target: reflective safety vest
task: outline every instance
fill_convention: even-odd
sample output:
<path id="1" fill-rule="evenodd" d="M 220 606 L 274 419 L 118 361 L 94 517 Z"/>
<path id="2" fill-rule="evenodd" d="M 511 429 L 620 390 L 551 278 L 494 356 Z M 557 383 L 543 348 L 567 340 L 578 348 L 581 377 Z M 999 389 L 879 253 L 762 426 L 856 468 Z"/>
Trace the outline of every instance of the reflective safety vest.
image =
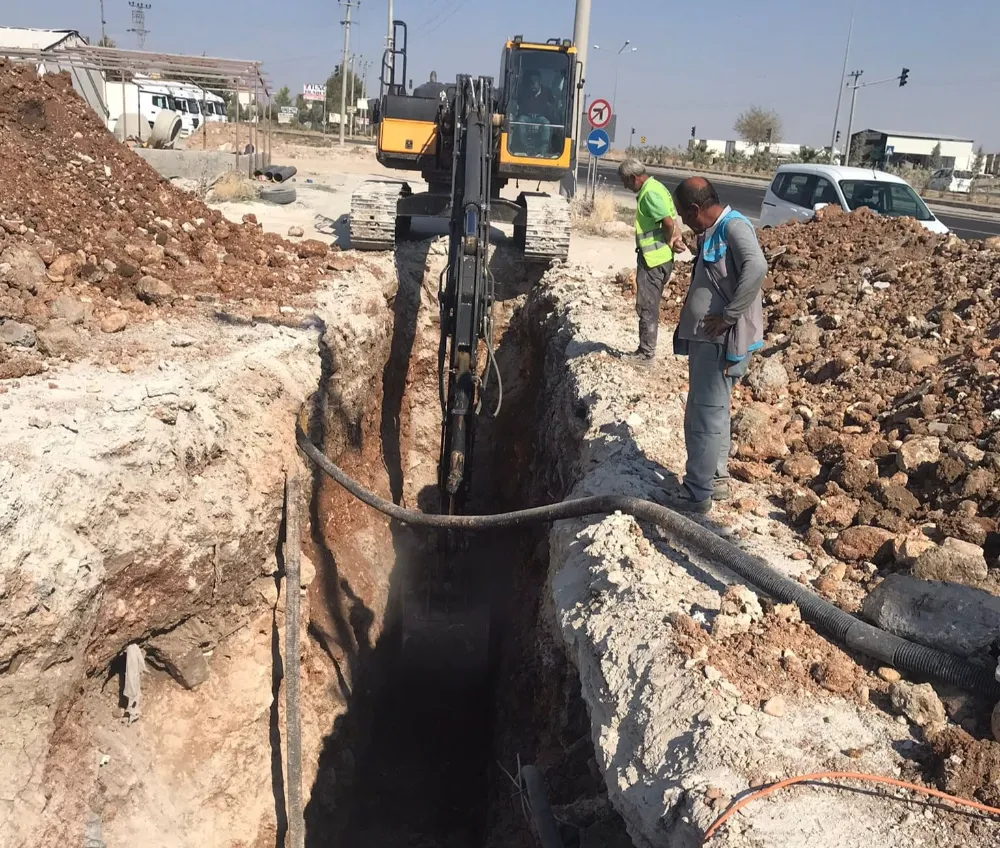
<path id="1" fill-rule="evenodd" d="M 652 177 L 648 177 L 638 191 L 635 221 L 636 245 L 647 267 L 654 268 L 673 260 L 673 253 L 669 245 L 665 242 L 661 221 L 648 217 L 641 212 L 642 201 L 647 194 L 654 193 L 661 196 L 663 206 L 669 210 L 673 211 L 673 202 L 668 190 L 664 185 Z"/>

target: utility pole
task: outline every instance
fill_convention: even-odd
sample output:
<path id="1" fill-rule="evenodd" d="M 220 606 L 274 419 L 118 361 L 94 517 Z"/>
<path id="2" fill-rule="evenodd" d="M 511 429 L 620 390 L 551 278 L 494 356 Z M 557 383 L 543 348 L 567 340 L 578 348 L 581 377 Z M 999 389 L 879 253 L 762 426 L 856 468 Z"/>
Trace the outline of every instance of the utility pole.
<path id="1" fill-rule="evenodd" d="M 100 0 L 101 29 L 101 42 L 100 46 L 105 47 L 107 42 L 106 31 L 106 25 L 104 5 L 104 0 Z"/>
<path id="2" fill-rule="evenodd" d="M 356 108 L 355 93 L 355 56 L 353 53 L 350 59 L 350 108 Z M 355 133 L 355 112 L 350 112 L 350 134 L 353 139 Z"/>
<path id="3" fill-rule="evenodd" d="M 572 135 L 576 149 L 576 158 L 577 166 L 572 176 L 564 181 L 564 187 L 568 195 L 572 197 L 576 192 L 578 177 L 579 151 L 582 139 L 578 138 L 582 129 L 583 101 L 583 94 L 587 68 L 587 55 L 589 39 L 589 30 L 591 11 L 591 0 L 576 0 L 574 31 L 574 43 L 577 49 L 580 77 L 574 99 Z"/>
<path id="4" fill-rule="evenodd" d="M 837 129 L 839 121 L 839 112 L 841 107 L 843 91 L 846 85 L 847 69 L 855 19 L 857 8 L 857 0 L 855 1 L 852 12 L 847 42 L 845 49 L 841 80 L 838 90 L 838 96 L 837 103 L 831 136 L 830 163 L 833 164 L 834 148 L 836 141 Z"/>
<path id="5" fill-rule="evenodd" d="M 345 129 L 347 98 L 347 69 L 351 20 L 351 12 L 354 5 L 360 5 L 360 0 L 356 4 L 351 0 L 340 0 L 341 4 L 346 6 L 346 18 L 341 22 L 344 27 L 344 37 L 343 58 L 341 66 L 341 99 L 339 133 L 339 146 L 343 147 L 345 143 Z"/>
<path id="6" fill-rule="evenodd" d="M 846 151 L 844 161 L 844 166 L 850 166 L 850 162 L 852 141 L 852 130 L 858 91 L 860 87 L 857 80 L 863 75 L 863 70 L 856 70 L 847 75 L 853 77 L 852 96 L 847 131 L 845 138 Z"/>

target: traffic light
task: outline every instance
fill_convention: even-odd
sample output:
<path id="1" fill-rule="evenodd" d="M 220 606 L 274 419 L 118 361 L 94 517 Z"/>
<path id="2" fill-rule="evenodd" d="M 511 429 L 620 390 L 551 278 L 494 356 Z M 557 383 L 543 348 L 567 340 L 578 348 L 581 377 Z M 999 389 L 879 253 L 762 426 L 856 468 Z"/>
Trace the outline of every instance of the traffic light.
<path id="1" fill-rule="evenodd" d="M 899 85 L 900 87 L 904 86 L 907 82 L 907 78 L 909 73 L 909 69 L 904 67 L 899 78 Z"/>
<path id="2" fill-rule="evenodd" d="M 767 130 L 767 140 L 768 144 L 770 144 L 772 139 L 772 134 L 773 128 L 769 127 Z"/>
<path id="3" fill-rule="evenodd" d="M 835 143 L 839 143 L 841 135 L 841 131 L 837 130 L 835 136 Z"/>
<path id="4" fill-rule="evenodd" d="M 696 126 L 692 126 L 691 131 L 691 139 L 695 138 L 696 134 Z"/>
<path id="5" fill-rule="evenodd" d="M 338 63 L 336 66 L 335 64 L 334 76 L 336 76 L 340 74 L 340 66 Z"/>

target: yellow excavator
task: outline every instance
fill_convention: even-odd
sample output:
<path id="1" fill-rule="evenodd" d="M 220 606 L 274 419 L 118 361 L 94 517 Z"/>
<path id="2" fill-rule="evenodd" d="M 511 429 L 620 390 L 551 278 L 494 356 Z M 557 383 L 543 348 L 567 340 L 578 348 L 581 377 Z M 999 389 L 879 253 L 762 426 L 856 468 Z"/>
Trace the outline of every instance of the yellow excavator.
<path id="1" fill-rule="evenodd" d="M 394 46 L 386 52 L 376 110 L 378 162 L 389 168 L 420 173 L 428 188 L 416 194 L 405 180 L 368 180 L 351 195 L 350 238 L 353 249 L 391 250 L 416 216 L 445 217 L 449 222 L 448 263 L 439 283 L 440 333 L 438 368 L 442 419 L 438 479 L 440 511 L 449 515 L 464 515 L 470 484 L 477 419 L 490 370 L 495 371 L 498 388 L 501 375 L 493 354 L 492 310 L 496 284 L 489 267 L 491 223 L 504 222 L 513 225 L 515 244 L 529 261 L 565 260 L 570 247 L 569 198 L 536 191 L 521 191 L 515 199 L 500 197 L 500 190 L 511 180 L 539 183 L 563 180 L 577 164 L 573 120 L 580 73 L 576 48 L 565 38 L 530 43 L 518 35 L 504 43 L 498 87 L 491 77 L 459 75 L 452 85 L 431 80 L 407 94 L 406 24 L 394 20 Z M 412 657 L 448 657 L 444 667 L 485 670 L 489 644 L 489 604 L 483 602 L 477 581 L 478 563 L 463 538 L 445 532 L 428 567 L 412 569 L 403 592 L 403 646 Z"/>
<path id="2" fill-rule="evenodd" d="M 576 143 L 573 120 L 579 78 L 576 48 L 569 39 L 551 38 L 544 42 L 531 42 L 518 35 L 504 43 L 498 80 L 459 76 L 454 84 L 439 84 L 432 73 L 431 80 L 407 94 L 407 35 L 405 22 L 394 21 L 394 49 L 385 54 L 379 99 L 374 103 L 378 161 L 387 168 L 419 172 L 428 189 L 416 194 L 404 180 L 370 180 L 360 186 L 352 196 L 350 220 L 351 245 L 356 249 L 389 250 L 408 230 L 413 216 L 452 217 L 456 185 L 464 176 L 464 164 L 479 162 L 480 152 L 462 150 L 468 116 L 461 111 L 473 100 L 485 97 L 483 104 L 489 116 L 489 128 L 481 140 L 483 164 L 489 169 L 481 182 L 488 191 L 482 198 L 469 197 L 468 188 L 462 193 L 466 200 L 481 200 L 487 205 L 491 222 L 513 224 L 516 245 L 529 260 L 566 259 L 569 250 L 570 219 L 568 198 L 536 191 L 522 191 L 515 200 L 500 197 L 500 192 L 510 181 L 557 182 L 566 177 L 576 165 Z"/>

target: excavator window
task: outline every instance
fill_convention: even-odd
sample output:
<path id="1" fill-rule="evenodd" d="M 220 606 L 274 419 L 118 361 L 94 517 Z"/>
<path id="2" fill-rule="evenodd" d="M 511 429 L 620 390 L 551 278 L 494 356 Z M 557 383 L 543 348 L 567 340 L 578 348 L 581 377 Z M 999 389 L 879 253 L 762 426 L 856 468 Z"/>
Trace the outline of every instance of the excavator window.
<path id="1" fill-rule="evenodd" d="M 543 159 L 558 159 L 562 156 L 571 121 L 570 114 L 572 102 L 571 81 L 571 59 L 568 54 L 558 51 L 523 48 L 512 51 L 509 73 L 508 110 L 507 114 L 508 130 L 507 149 L 512 156 Z"/>

